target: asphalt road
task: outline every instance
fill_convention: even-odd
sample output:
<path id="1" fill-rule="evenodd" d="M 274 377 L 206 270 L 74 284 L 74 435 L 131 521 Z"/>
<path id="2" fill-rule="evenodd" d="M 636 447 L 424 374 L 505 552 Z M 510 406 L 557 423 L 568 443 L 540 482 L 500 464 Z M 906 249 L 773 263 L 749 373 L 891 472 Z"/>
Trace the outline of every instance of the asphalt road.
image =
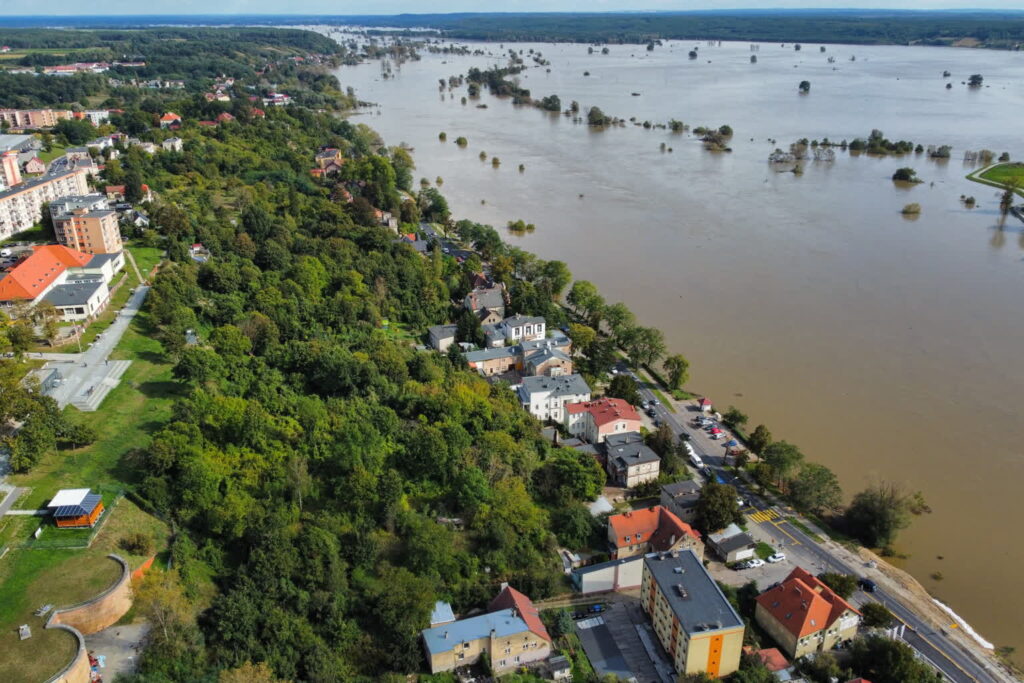
<path id="1" fill-rule="evenodd" d="M 735 486 L 750 507 L 744 510 L 748 517 L 772 538 L 776 547 L 784 550 L 790 562 L 795 561 L 814 573 L 833 572 L 862 576 L 863 572 L 849 565 L 785 519 L 793 515 L 773 506 L 750 490 L 724 467 L 724 442 L 710 440 L 703 431 L 683 424 L 699 413 L 694 412 L 683 416 L 671 412 L 663 405 L 655 406 L 656 418 L 669 426 L 676 435 L 689 434 L 689 441 L 703 461 L 722 479 Z M 961 683 L 1002 683 L 1006 678 L 993 672 L 970 652 L 949 638 L 943 630 L 937 631 L 893 595 L 879 587 L 871 594 L 859 590 L 853 599 L 858 605 L 870 600 L 881 602 L 905 625 L 904 640 L 941 672 L 947 679 Z M 633 374 L 637 380 L 640 396 L 647 401 L 655 400 L 656 396 Z M 630 371 L 621 363 L 616 367 L 620 373 Z"/>

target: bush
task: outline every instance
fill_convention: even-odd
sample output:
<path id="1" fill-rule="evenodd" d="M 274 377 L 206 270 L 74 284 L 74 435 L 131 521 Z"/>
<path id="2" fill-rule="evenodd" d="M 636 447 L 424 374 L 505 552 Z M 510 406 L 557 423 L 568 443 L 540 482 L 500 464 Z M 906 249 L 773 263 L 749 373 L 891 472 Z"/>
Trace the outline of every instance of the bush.
<path id="1" fill-rule="evenodd" d="M 153 550 L 153 540 L 147 535 L 141 532 L 134 532 L 121 537 L 118 542 L 118 547 L 131 555 L 147 556 L 151 554 Z"/>
<path id="2" fill-rule="evenodd" d="M 921 208 L 920 204 L 916 203 L 911 203 L 906 205 L 905 205 L 901 211 L 902 215 L 919 215 L 921 212 Z"/>
<path id="3" fill-rule="evenodd" d="M 916 176 L 916 172 L 913 168 L 903 167 L 896 170 L 892 177 L 892 181 L 913 182 L 921 182 Z"/>

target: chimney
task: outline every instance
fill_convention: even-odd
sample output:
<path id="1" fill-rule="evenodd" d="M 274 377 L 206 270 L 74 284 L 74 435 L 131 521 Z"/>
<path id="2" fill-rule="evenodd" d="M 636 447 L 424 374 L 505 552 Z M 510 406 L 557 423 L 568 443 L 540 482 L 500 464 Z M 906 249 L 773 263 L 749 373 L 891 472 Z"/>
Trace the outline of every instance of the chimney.
<path id="1" fill-rule="evenodd" d="M 673 533 L 670 537 L 670 546 L 671 546 L 675 545 L 676 541 L 676 537 Z"/>

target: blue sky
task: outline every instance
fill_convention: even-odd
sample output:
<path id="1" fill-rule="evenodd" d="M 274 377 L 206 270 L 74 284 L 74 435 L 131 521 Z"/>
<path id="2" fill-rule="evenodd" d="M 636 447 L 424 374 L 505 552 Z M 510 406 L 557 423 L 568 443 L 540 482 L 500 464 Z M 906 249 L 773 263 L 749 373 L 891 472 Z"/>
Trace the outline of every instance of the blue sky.
<path id="1" fill-rule="evenodd" d="M 487 11 L 607 11 L 722 9 L 747 8 L 859 8 L 894 9 L 1024 9 L 1024 0 L 749 0 L 505 0 L 489 3 L 478 0 L 305 0 L 286 2 L 278 0 L 222 0 L 212 3 L 207 0 L 100 0 L 43 0 L 37 4 L 15 0 L 0 0 L 0 15 L 200 14 L 283 13 L 308 14 L 376 14 Z"/>

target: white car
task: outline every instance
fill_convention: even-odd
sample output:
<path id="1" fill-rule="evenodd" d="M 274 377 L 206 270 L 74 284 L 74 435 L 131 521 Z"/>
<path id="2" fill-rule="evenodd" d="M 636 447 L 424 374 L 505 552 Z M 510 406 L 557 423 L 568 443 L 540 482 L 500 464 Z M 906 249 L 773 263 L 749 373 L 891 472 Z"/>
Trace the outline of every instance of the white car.
<path id="1" fill-rule="evenodd" d="M 687 442 L 684 444 L 687 454 L 691 456 L 695 455 L 695 451 L 693 447 L 690 443 Z"/>
<path id="2" fill-rule="evenodd" d="M 745 568 L 758 568 L 764 566 L 764 561 L 758 558 L 753 558 L 745 563 Z"/>
<path id="3" fill-rule="evenodd" d="M 786 560 L 786 556 L 783 552 L 778 552 L 767 558 L 767 562 L 772 563 L 777 563 L 782 562 Z"/>

